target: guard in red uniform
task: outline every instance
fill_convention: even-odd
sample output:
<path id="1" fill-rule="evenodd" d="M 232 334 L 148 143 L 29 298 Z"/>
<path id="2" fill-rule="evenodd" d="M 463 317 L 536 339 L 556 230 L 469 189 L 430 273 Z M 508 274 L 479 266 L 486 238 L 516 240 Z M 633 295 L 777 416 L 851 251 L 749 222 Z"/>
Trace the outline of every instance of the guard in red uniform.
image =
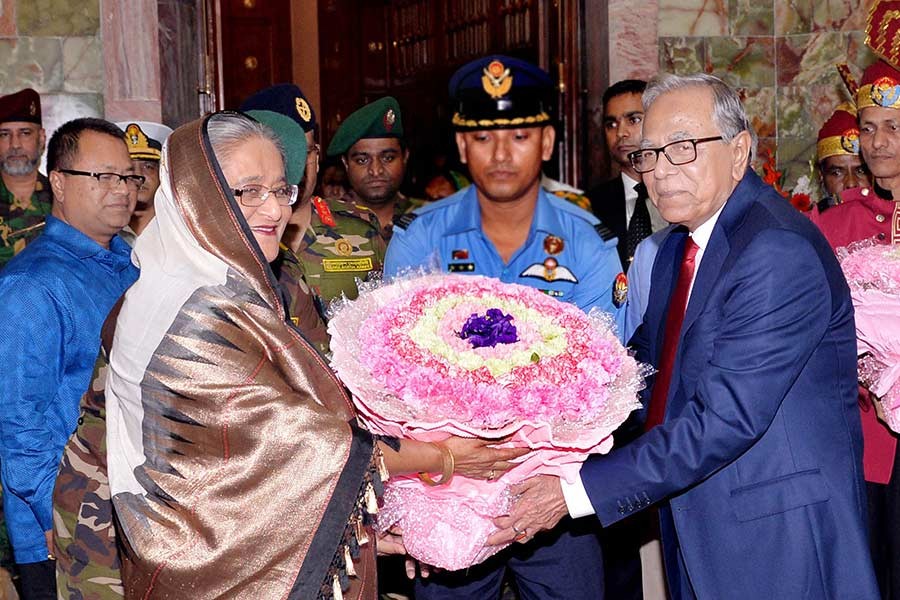
<path id="1" fill-rule="evenodd" d="M 827 210 L 815 220 L 834 249 L 855 241 L 872 238 L 882 243 L 892 244 L 900 242 L 900 207 L 893 197 L 900 198 L 900 132 L 895 125 L 900 122 L 900 71 L 896 67 L 899 56 L 889 62 L 881 60 L 867 68 L 857 95 L 860 151 L 874 180 L 873 186 L 846 190 L 841 195 L 843 203 Z M 874 566 L 883 598 L 900 598 L 900 463 L 897 459 L 897 438 L 877 418 L 867 390 L 860 388 L 860 400 L 864 441 L 864 469 L 869 500 L 870 537 Z M 874 51 L 889 60 L 890 46 L 882 50 L 877 34 L 869 39 Z M 871 25 L 879 22 L 883 7 L 879 5 L 873 9 Z M 898 25 L 889 25 L 895 35 Z"/>
<path id="2" fill-rule="evenodd" d="M 842 202 L 841 192 L 855 188 L 871 186 L 868 170 L 859 153 L 859 132 L 857 120 L 857 110 L 855 103 L 847 102 L 840 105 L 820 129 L 817 141 L 817 164 L 821 185 L 825 194 L 822 200 L 817 203 L 819 213 Z"/>

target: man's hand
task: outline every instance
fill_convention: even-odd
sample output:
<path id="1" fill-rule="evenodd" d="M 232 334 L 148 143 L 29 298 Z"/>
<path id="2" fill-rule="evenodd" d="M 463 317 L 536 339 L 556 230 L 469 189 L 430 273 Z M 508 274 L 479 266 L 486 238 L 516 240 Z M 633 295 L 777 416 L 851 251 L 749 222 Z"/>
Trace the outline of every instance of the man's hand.
<path id="1" fill-rule="evenodd" d="M 405 555 L 407 552 L 403 543 L 401 533 L 399 529 L 393 528 L 381 534 L 376 535 L 376 547 L 378 556 L 387 555 Z"/>
<path id="2" fill-rule="evenodd" d="M 496 518 L 493 523 L 500 529 L 487 539 L 487 545 L 501 545 L 516 541 L 523 543 L 527 542 L 538 532 L 554 528 L 568 513 L 559 478 L 555 476 L 541 475 L 531 478 L 511 488 L 511 493 L 517 496 L 518 498 L 509 515 Z"/>

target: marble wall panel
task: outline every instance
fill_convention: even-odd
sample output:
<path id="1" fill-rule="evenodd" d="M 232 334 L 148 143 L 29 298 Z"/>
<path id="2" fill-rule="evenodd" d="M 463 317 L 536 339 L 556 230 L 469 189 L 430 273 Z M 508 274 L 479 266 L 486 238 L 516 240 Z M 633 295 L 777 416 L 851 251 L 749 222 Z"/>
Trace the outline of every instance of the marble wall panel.
<path id="1" fill-rule="evenodd" d="M 756 89 L 748 88 L 739 88 L 738 90 L 754 130 L 760 138 L 774 137 L 777 131 L 776 114 L 776 87 L 765 87 Z"/>
<path id="2" fill-rule="evenodd" d="M 774 35 L 774 15 L 771 4 L 754 0 L 729 0 L 728 13 L 730 35 L 747 36 Z"/>
<path id="3" fill-rule="evenodd" d="M 726 37 L 712 37 L 707 39 L 708 52 L 707 57 L 708 71 L 723 79 L 727 83 L 735 87 L 757 88 L 774 86 L 776 81 L 774 58 L 774 39 L 770 37 Z"/>
<path id="4" fill-rule="evenodd" d="M 104 74 L 101 41 L 96 37 L 74 37 L 62 39 L 63 69 L 63 88 L 65 92 L 82 93 L 98 92 L 104 90 Z"/>
<path id="5" fill-rule="evenodd" d="M 719 36 L 728 34 L 729 20 L 728 0 L 659 0 L 659 35 L 664 37 L 687 36 Z"/>
<path id="6" fill-rule="evenodd" d="M 56 91 L 62 88 L 63 74 L 62 44 L 60 38 L 18 37 L 20 38 L 0 39 L 0 88 L 5 93 L 16 91 L 25 87 L 31 87 L 41 93 Z"/>
<path id="7" fill-rule="evenodd" d="M 814 0 L 812 8 L 811 23 L 813 31 L 864 31 L 867 15 L 873 0 Z"/>
<path id="8" fill-rule="evenodd" d="M 683 75 L 707 70 L 707 47 L 706 38 L 698 37 L 672 37 L 672 38 L 659 38 L 659 70 L 663 72 Z"/>
<path id="9" fill-rule="evenodd" d="M 16 10 L 16 0 L 0 0 L 0 37 L 12 37 L 16 35 L 16 22 L 15 18 Z"/>
<path id="10" fill-rule="evenodd" d="M 813 28 L 813 0 L 774 0 L 774 26 L 776 36 L 807 33 L 811 32 Z"/>
<path id="11" fill-rule="evenodd" d="M 629 78 L 650 79 L 658 70 L 657 21 L 657 6 L 655 2 L 634 3 L 630 0 L 609 0 L 608 8 L 609 12 L 609 81 L 613 82 Z"/>
<path id="12" fill-rule="evenodd" d="M 17 28 L 20 35 L 33 36 L 87 36 L 96 35 L 99 29 L 100 22 L 99 13 L 99 0 L 18 0 L 16 7 Z"/>

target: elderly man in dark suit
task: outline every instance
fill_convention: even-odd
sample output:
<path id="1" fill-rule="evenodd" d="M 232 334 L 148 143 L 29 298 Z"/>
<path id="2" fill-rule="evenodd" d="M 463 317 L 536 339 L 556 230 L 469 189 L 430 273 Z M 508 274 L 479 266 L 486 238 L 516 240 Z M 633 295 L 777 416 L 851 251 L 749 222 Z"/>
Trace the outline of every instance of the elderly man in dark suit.
<path id="1" fill-rule="evenodd" d="M 593 212 L 618 238 L 617 248 L 623 269 L 627 271 L 633 259 L 636 247 L 644 238 L 668 225 L 648 198 L 646 190 L 641 182 L 640 175 L 635 171 L 628 158 L 629 153 L 637 150 L 640 142 L 644 113 L 641 98 L 647 83 L 641 80 L 622 80 L 610 86 L 603 94 L 603 124 L 606 142 L 613 163 L 621 173 L 593 189 L 588 194 Z"/>
<path id="2" fill-rule="evenodd" d="M 634 168 L 642 173 L 652 199 L 665 218 L 679 225 L 662 242 L 653 272 L 654 283 L 643 324 L 632 340 L 640 359 L 659 369 L 651 388 L 644 434 L 632 443 L 585 463 L 577 480 L 571 484 L 549 477 L 532 478 L 515 491 L 521 497 L 492 541 L 513 539 L 516 530 L 532 535 L 568 514 L 576 517 L 594 513 L 605 526 L 658 503 L 669 590 L 676 599 L 758 599 L 763 598 L 878 599 L 865 528 L 866 501 L 862 475 L 861 425 L 856 397 L 856 345 L 850 292 L 832 251 L 817 228 L 747 168 L 756 140 L 738 95 L 715 76 L 700 74 L 686 77 L 664 76 L 650 84 L 643 98 L 646 114 L 641 149 L 631 155 Z"/>

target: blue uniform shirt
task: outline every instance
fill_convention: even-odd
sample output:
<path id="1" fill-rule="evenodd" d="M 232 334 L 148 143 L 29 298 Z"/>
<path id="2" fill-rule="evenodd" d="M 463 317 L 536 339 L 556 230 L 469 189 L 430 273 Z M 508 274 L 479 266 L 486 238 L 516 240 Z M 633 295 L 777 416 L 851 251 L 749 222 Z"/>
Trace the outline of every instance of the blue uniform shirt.
<path id="1" fill-rule="evenodd" d="M 138 270 L 131 263 L 129 246 L 117 236 L 111 240 L 110 249 L 105 249 L 87 236 L 59 219 L 48 215 L 44 233 L 12 260 L 0 273 L 0 360 L 3 364 L 3 384 L 0 388 L 0 475 L 2 479 L 4 513 L 17 564 L 46 560 L 48 552 L 43 531 L 52 529 L 52 496 L 58 467 L 64 446 L 77 424 L 81 396 L 88 388 L 99 349 L 101 326 L 116 301 L 137 278 Z"/>
<path id="2" fill-rule="evenodd" d="M 540 190 L 534 216 L 526 242 L 505 264 L 492 242 L 483 233 L 475 186 L 470 186 L 453 195 L 414 211 L 417 217 L 405 228 L 395 227 L 386 255 L 384 273 L 389 279 L 408 267 L 433 266 L 436 260 L 443 271 L 491 276 L 508 283 L 517 283 L 537 288 L 563 301 L 571 302 L 585 311 L 597 307 L 614 315 L 620 332 L 623 327 L 624 311 L 613 302 L 614 282 L 621 269 L 616 250 L 616 238 L 604 240 L 595 228 L 600 222 L 589 213 L 564 200 Z"/>

